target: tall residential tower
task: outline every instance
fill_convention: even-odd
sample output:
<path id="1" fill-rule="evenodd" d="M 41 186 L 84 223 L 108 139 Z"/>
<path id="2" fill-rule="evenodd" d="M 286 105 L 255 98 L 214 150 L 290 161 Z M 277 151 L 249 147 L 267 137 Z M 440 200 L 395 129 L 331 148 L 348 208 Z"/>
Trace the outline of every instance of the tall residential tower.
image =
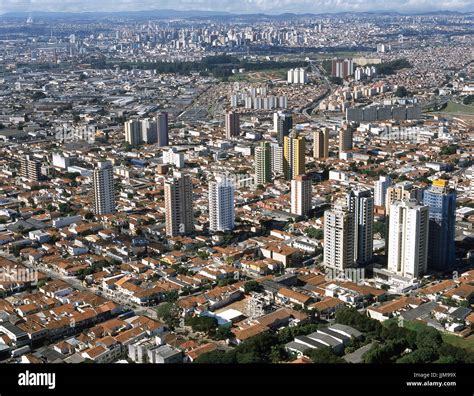
<path id="1" fill-rule="evenodd" d="M 307 215 L 312 208 L 312 187 L 311 178 L 306 175 L 297 175 L 291 182 L 291 213 L 302 216 Z"/>
<path id="2" fill-rule="evenodd" d="M 389 240 L 388 251 L 388 270 L 393 273 L 404 277 L 410 279 L 418 278 L 426 273 L 427 267 L 428 247 L 429 225 L 429 209 L 427 206 L 419 205 L 414 201 L 395 201 L 390 208 Z"/>
<path id="3" fill-rule="evenodd" d="M 321 159 L 329 157 L 329 131 L 326 127 L 321 130 L 315 131 L 313 134 L 313 157 L 316 159 Z"/>
<path id="4" fill-rule="evenodd" d="M 262 142 L 255 150 L 255 183 L 263 185 L 270 182 L 272 178 L 272 174 L 271 150 L 270 144 L 267 142 Z"/>
<path id="5" fill-rule="evenodd" d="M 305 174 L 305 139 L 303 136 L 299 136 L 296 132 L 292 132 L 289 136 L 285 136 L 284 141 L 284 159 L 284 175 L 287 180 L 293 179 L 299 175 Z"/>
<path id="6" fill-rule="evenodd" d="M 347 196 L 347 205 L 350 212 L 354 214 L 354 260 L 358 263 L 367 263 L 372 260 L 373 254 L 373 234 L 374 212 L 374 201 L 370 190 L 351 190 Z"/>
<path id="7" fill-rule="evenodd" d="M 234 220 L 235 216 L 234 211 L 234 184 L 229 178 L 218 176 L 215 181 L 211 181 L 209 184 L 209 215 L 210 231 L 226 231 L 234 229 Z"/>
<path id="8" fill-rule="evenodd" d="M 93 213 L 100 215 L 112 213 L 116 210 L 114 181 L 113 176 L 113 167 L 110 161 L 104 161 L 99 163 L 93 172 Z"/>
<path id="9" fill-rule="evenodd" d="M 166 234 L 169 236 L 185 235 L 193 232 L 194 225 L 193 204 L 193 200 L 192 181 L 190 176 L 175 172 L 174 178 L 166 181 L 164 186 L 165 202 Z"/>
<path id="10" fill-rule="evenodd" d="M 446 180 L 435 180 L 430 188 L 424 191 L 423 204 L 429 207 L 429 238 L 428 261 L 429 269 L 433 269 L 442 271 L 451 269 L 455 262 L 455 228 L 456 194 L 454 190 L 450 189 Z"/>
<path id="11" fill-rule="evenodd" d="M 235 113 L 235 112 L 230 111 L 226 113 L 225 120 L 225 133 L 226 139 L 231 139 L 240 135 L 240 120 L 239 113 Z"/>
<path id="12" fill-rule="evenodd" d="M 348 208 L 343 205 L 337 204 L 333 209 L 329 210 L 324 213 L 324 266 L 340 270 L 344 270 L 354 265 L 354 213 L 349 212 Z"/>

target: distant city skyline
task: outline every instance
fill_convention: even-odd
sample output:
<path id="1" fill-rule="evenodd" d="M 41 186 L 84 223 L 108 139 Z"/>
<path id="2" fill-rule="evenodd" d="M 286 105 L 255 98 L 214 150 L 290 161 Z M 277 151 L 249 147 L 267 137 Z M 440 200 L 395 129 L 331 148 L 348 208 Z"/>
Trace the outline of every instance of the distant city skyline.
<path id="1" fill-rule="evenodd" d="M 160 0 L 104 0 L 100 2 L 88 0 L 2 0 L 0 7 L 0 14 L 11 12 L 101 12 L 128 11 L 139 11 L 167 9 L 181 11 L 214 11 L 240 14 L 261 13 L 271 14 L 292 13 L 325 13 L 346 12 L 391 11 L 405 13 L 430 12 L 443 10 L 469 12 L 474 10 L 474 3 L 469 0 L 404 0 L 397 2 L 388 2 L 384 0 L 254 0 L 246 0 L 239 2 L 228 0 L 213 1 L 209 0 L 186 0 L 182 1 Z"/>

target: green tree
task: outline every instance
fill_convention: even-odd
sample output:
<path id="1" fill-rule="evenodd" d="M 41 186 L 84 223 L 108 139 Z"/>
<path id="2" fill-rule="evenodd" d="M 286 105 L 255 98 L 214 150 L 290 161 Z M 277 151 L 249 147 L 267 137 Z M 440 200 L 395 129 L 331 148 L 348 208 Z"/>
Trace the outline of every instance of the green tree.
<path id="1" fill-rule="evenodd" d="M 393 362 L 406 348 L 406 343 L 402 340 L 392 340 L 385 342 L 385 344 L 376 344 L 365 354 L 364 359 L 364 363 L 377 364 L 384 364 Z"/>
<path id="2" fill-rule="evenodd" d="M 205 316 L 196 316 L 194 317 L 190 317 L 186 319 L 185 323 L 187 326 L 191 326 L 194 331 L 198 332 L 202 332 L 209 333 L 215 330 L 218 324 L 216 319 L 211 317 Z"/>
<path id="3" fill-rule="evenodd" d="M 287 361 L 292 357 L 284 347 L 283 345 L 276 345 L 272 347 L 271 346 L 270 354 L 269 356 L 272 363 L 277 363 Z"/>
<path id="4" fill-rule="evenodd" d="M 257 281 L 253 280 L 252 280 L 245 283 L 244 288 L 245 293 L 249 294 L 251 292 L 257 292 L 261 290 L 261 286 L 260 285 Z"/>
<path id="5" fill-rule="evenodd" d="M 173 303 L 174 302 L 178 300 L 178 291 L 174 290 L 173 290 L 165 293 L 164 297 L 164 301 Z"/>
<path id="6" fill-rule="evenodd" d="M 395 96 L 400 97 L 405 97 L 409 96 L 409 93 L 407 89 L 403 86 L 399 86 L 395 92 Z"/>
<path id="7" fill-rule="evenodd" d="M 232 332 L 228 327 L 224 326 L 219 326 L 216 331 L 215 334 L 215 339 L 220 340 L 226 340 L 232 338 L 234 336 Z"/>
<path id="8" fill-rule="evenodd" d="M 384 222 L 377 221 L 375 222 L 374 223 L 374 234 L 380 234 L 382 238 L 385 238 L 385 232 L 386 226 Z"/>
<path id="9" fill-rule="evenodd" d="M 324 233 L 323 230 L 314 228 L 315 227 L 309 227 L 305 229 L 305 231 L 306 235 L 310 238 L 318 239 L 319 240 L 323 238 L 324 237 Z"/>
<path id="10" fill-rule="evenodd" d="M 39 280 L 37 283 L 37 287 L 39 288 L 43 287 L 46 283 L 46 280 L 42 279 L 43 280 Z"/>
<path id="11" fill-rule="evenodd" d="M 382 325 L 376 320 L 367 317 L 361 314 L 354 308 L 344 308 L 337 311 L 335 318 L 336 323 L 344 324 L 355 328 L 360 331 L 364 333 L 371 333 L 379 334 L 382 330 Z"/>
<path id="12" fill-rule="evenodd" d="M 438 357 L 437 353 L 431 348 L 420 348 L 404 356 L 397 360 L 397 363 L 407 363 L 412 364 L 429 363 L 435 361 Z"/>
<path id="13" fill-rule="evenodd" d="M 430 348 L 434 350 L 438 349 L 443 343 L 443 341 L 440 332 L 435 329 L 431 327 L 427 327 L 427 328 L 417 334 L 416 341 L 416 345 L 418 349 L 425 348 Z"/>
<path id="14" fill-rule="evenodd" d="M 181 314 L 181 308 L 175 304 L 171 302 L 165 302 L 157 307 L 156 311 L 159 318 L 163 320 L 170 328 L 178 327 Z"/>
<path id="15" fill-rule="evenodd" d="M 237 356 L 237 363 L 242 364 L 246 364 L 259 363 L 261 362 L 258 356 L 251 352 L 247 352 L 243 353 L 238 353 Z"/>
<path id="16" fill-rule="evenodd" d="M 344 360 L 339 357 L 331 348 L 327 347 L 326 348 L 310 349 L 305 351 L 305 355 L 311 359 L 313 363 L 322 363 L 326 364 L 339 363 L 344 363 Z"/>

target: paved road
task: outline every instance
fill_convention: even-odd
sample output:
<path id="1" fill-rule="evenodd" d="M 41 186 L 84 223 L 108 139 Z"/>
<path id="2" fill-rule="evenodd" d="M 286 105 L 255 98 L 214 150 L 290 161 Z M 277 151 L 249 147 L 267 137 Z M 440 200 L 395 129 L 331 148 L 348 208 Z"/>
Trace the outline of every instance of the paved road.
<path id="1" fill-rule="evenodd" d="M 303 115 L 310 120 L 314 120 L 313 119 L 312 113 L 322 100 L 326 98 L 331 92 L 331 85 L 328 78 L 325 74 L 325 72 L 321 67 L 321 66 L 317 64 L 313 61 L 311 61 L 311 67 L 313 72 L 320 76 L 325 81 L 326 89 L 324 93 L 312 101 L 310 105 L 302 110 Z"/>

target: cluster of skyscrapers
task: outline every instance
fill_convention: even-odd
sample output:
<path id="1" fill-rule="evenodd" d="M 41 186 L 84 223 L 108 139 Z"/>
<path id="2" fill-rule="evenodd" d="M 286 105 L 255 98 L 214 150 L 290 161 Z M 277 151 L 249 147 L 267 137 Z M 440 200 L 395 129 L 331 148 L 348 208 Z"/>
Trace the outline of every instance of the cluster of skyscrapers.
<path id="1" fill-rule="evenodd" d="M 311 198 L 312 186 L 311 178 L 305 174 L 305 157 L 306 143 L 305 138 L 293 129 L 293 123 L 292 114 L 280 111 L 274 114 L 274 126 L 273 130 L 276 134 L 276 142 L 272 143 L 268 142 L 262 142 L 255 150 L 255 181 L 257 185 L 263 185 L 272 181 L 273 175 L 278 175 L 283 174 L 285 179 L 291 181 L 291 213 L 296 215 L 303 216 L 308 214 L 312 208 L 312 200 Z"/>
<path id="2" fill-rule="evenodd" d="M 345 79 L 346 78 L 354 73 L 354 63 L 352 59 L 341 59 L 335 58 L 332 60 L 331 67 L 331 76 L 333 77 L 337 77 Z"/>
<path id="3" fill-rule="evenodd" d="M 423 190 L 415 187 L 409 182 L 394 184 L 389 176 L 381 176 L 375 183 L 373 192 L 369 189 L 353 189 L 348 192 L 344 201 L 339 201 L 324 215 L 324 265 L 339 270 L 370 263 L 373 259 L 374 207 L 380 207 L 385 209 L 387 271 L 397 276 L 409 279 L 419 278 L 429 270 L 443 271 L 450 268 L 455 262 L 454 231 L 456 196 L 446 180 L 435 180 L 430 188 Z M 277 142 L 263 142 L 255 148 L 255 181 L 257 185 L 264 185 L 272 181 L 274 175 L 282 174 L 291 184 L 291 213 L 298 216 L 308 215 L 312 208 L 312 178 L 305 174 L 306 138 L 294 130 L 291 114 L 281 111 L 274 114 L 274 130 Z M 194 225 L 192 181 L 189 175 L 175 172 L 174 176 L 167 179 L 164 186 L 166 235 L 170 236 L 185 235 L 193 232 Z M 217 176 L 209 185 L 208 195 L 209 209 L 209 231 L 214 232 L 233 230 L 235 219 L 234 197 L 235 191 L 234 182 L 225 176 Z M 126 140 L 131 144 L 150 143 L 168 144 L 167 113 L 161 113 L 153 120 L 130 120 L 125 125 Z M 113 213 L 115 209 L 115 197 L 112 164 L 107 161 L 99 164 L 93 173 L 94 213 L 99 214 Z M 324 128 L 313 132 L 313 155 L 315 159 L 329 158 L 329 129 Z M 241 135 L 239 113 L 229 111 L 225 118 L 225 135 L 228 140 Z M 352 150 L 353 133 L 352 126 L 345 124 L 338 131 L 339 153 Z M 37 163 L 26 157 L 21 169 L 25 175 L 35 178 L 39 170 Z"/>
<path id="4" fill-rule="evenodd" d="M 169 140 L 168 113 L 162 112 L 152 119 L 135 119 L 125 122 L 125 138 L 126 142 L 133 146 L 137 146 L 143 144 L 158 144 L 159 147 L 168 146 Z"/>
<path id="5" fill-rule="evenodd" d="M 455 219 L 456 197 L 447 180 L 434 180 L 431 186 L 425 190 L 415 187 L 409 182 L 404 182 L 393 185 L 389 176 L 382 176 L 375 184 L 373 193 L 369 190 L 352 190 L 347 195 L 347 202 L 338 202 L 332 209 L 325 212 L 324 229 L 324 262 L 325 266 L 342 270 L 352 266 L 370 263 L 373 255 L 374 206 L 385 207 L 386 221 L 386 237 L 387 269 L 391 274 L 410 280 L 414 279 L 426 274 L 428 270 L 448 271 L 455 264 Z"/>
<path id="6" fill-rule="evenodd" d="M 290 69 L 287 73 L 287 82 L 290 84 L 306 84 L 308 81 L 307 72 L 305 68 L 296 68 L 294 69 Z"/>

